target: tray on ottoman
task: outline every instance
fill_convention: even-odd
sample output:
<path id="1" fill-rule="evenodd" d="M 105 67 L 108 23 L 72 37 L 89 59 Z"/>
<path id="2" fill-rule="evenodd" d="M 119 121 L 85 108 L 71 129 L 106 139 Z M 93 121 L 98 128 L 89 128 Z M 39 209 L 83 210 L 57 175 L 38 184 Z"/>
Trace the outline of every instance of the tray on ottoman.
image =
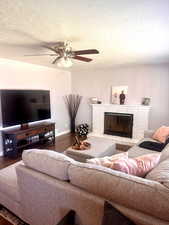
<path id="1" fill-rule="evenodd" d="M 116 154 L 116 145 L 112 140 L 104 138 L 98 137 L 89 137 L 86 141 L 90 143 L 91 145 L 90 149 L 88 150 L 75 150 L 70 147 L 65 151 L 65 154 L 70 157 L 78 161 L 82 162 L 86 162 L 86 158 L 87 159 L 98 157 L 98 158 L 106 156 L 110 156 L 114 154 Z"/>

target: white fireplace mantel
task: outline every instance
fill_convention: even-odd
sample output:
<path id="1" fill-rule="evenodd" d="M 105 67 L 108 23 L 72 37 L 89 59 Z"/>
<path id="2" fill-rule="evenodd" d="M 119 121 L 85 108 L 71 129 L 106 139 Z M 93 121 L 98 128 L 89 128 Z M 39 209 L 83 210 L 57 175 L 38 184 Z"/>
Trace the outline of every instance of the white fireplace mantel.
<path id="1" fill-rule="evenodd" d="M 149 106 L 137 105 L 128 105 L 100 104 L 92 104 L 92 131 L 93 129 L 92 135 L 100 136 L 104 134 L 104 113 L 106 112 L 125 113 L 133 114 L 133 136 L 131 140 L 131 138 L 117 137 L 113 136 L 115 139 L 122 140 L 126 140 L 128 139 L 130 143 L 134 143 L 141 139 L 144 135 L 144 131 L 148 129 L 148 124 L 150 107 Z M 111 136 L 112 138 L 112 135 L 107 135 Z"/>

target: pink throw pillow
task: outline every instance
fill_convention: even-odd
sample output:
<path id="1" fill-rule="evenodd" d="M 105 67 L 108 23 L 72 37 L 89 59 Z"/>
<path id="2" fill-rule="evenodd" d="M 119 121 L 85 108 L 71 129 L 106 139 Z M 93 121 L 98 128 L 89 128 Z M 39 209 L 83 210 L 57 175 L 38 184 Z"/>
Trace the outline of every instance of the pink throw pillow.
<path id="1" fill-rule="evenodd" d="M 125 153 L 121 153 L 110 156 L 108 156 L 101 158 L 97 158 L 87 159 L 86 162 L 89 163 L 98 165 L 105 166 L 111 168 L 113 162 L 121 158 L 128 158 L 128 152 L 123 152 Z"/>
<path id="2" fill-rule="evenodd" d="M 152 137 L 153 139 L 158 141 L 162 143 L 165 143 L 167 139 L 169 136 L 169 127 L 165 126 L 163 126 L 158 129 L 156 131 L 153 135 Z"/>
<path id="3" fill-rule="evenodd" d="M 136 158 L 120 159 L 113 163 L 113 169 L 129 174 L 141 177 L 143 177 L 159 163 L 160 159 L 161 153 L 152 153 L 154 154 L 149 154 L 141 156 Z"/>

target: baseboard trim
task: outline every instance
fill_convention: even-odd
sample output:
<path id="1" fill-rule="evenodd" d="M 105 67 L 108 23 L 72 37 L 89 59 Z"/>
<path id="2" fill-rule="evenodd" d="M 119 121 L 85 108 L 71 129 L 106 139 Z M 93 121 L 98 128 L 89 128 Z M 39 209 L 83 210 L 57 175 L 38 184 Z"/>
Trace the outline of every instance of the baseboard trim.
<path id="1" fill-rule="evenodd" d="M 65 130 L 67 131 L 60 132 L 55 134 L 55 138 L 56 137 L 66 134 L 70 133 L 70 130 Z"/>

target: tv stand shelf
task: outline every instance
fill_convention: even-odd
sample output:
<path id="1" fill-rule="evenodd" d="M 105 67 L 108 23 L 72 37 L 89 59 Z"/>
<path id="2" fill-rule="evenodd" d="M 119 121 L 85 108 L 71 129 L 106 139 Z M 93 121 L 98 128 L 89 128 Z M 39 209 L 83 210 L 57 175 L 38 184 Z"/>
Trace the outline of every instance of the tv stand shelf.
<path id="1" fill-rule="evenodd" d="M 32 126 L 28 128 L 23 130 L 19 129 L 13 129 L 5 131 L 2 132 L 3 140 L 3 148 L 4 156 L 15 158 L 19 156 L 22 152 L 25 149 L 29 149 L 34 147 L 38 148 L 46 143 L 50 143 L 54 144 L 55 142 L 55 123 L 44 123 L 34 126 Z"/>

